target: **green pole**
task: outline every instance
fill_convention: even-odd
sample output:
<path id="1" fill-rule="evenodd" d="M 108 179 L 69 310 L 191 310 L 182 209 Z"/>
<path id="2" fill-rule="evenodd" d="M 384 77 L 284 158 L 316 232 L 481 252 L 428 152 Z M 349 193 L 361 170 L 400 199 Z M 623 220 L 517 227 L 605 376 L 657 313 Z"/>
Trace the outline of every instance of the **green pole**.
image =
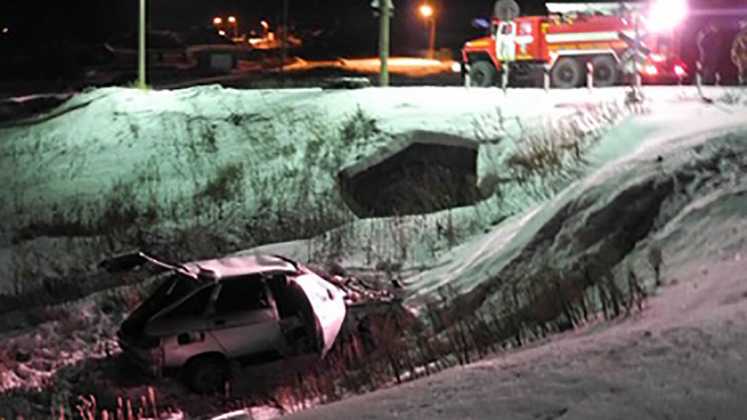
<path id="1" fill-rule="evenodd" d="M 389 85 L 389 79 L 388 64 L 390 39 L 390 8 L 391 0 L 380 0 L 380 37 L 379 41 L 380 63 L 380 86 L 385 87 Z"/>
<path id="2" fill-rule="evenodd" d="M 146 27 L 146 0 L 139 0 L 139 40 L 138 63 L 138 80 L 137 84 L 140 89 L 146 89 L 146 65 L 145 67 L 146 55 Z"/>

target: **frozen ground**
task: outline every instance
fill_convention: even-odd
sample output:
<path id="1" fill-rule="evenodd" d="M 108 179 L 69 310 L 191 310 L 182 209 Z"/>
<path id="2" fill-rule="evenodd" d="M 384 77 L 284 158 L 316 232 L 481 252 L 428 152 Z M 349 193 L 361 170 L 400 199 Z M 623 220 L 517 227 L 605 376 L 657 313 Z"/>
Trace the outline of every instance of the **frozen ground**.
<path id="1" fill-rule="evenodd" d="M 733 260 L 692 262 L 675 270 L 661 294 L 651 299 L 642 313 L 612 325 L 590 325 L 578 331 L 566 333 L 522 350 L 506 352 L 461 368 L 455 368 L 400 386 L 369 394 L 292 415 L 289 419 L 339 419 L 343 418 L 402 419 L 646 419 L 740 419 L 747 412 L 745 366 L 747 359 L 747 264 L 745 259 Z"/>
<path id="2" fill-rule="evenodd" d="M 356 273 L 385 272 L 404 283 L 407 303 L 416 311 L 446 284 L 460 297 L 459 310 L 470 312 L 505 302 L 507 291 L 558 278 L 566 285 L 575 286 L 583 273 L 620 278 L 633 271 L 653 290 L 652 253 L 662 255 L 664 288 L 643 313 L 614 326 L 593 325 L 542 345 L 315 411 L 308 416 L 350 418 L 356 402 L 372 418 L 493 418 L 505 412 L 505 418 L 663 418 L 729 418 L 726 408 L 740 404 L 729 389 L 746 390 L 738 374 L 745 341 L 744 258 L 747 248 L 747 97 L 742 91 L 714 89 L 707 92 L 716 102 L 704 104 L 691 88 L 647 88 L 647 104 L 635 110 L 625 106 L 623 89 L 559 91 L 517 90 L 446 88 L 250 91 L 203 87 L 178 91 L 97 90 L 77 97 L 46 117 L 0 126 L 0 175 L 7 180 L 0 209 L 0 292 L 22 292 L 46 278 L 71 279 L 92 271 L 103 257 L 134 246 L 150 246 L 177 256 L 196 257 L 263 244 L 258 250 L 277 252 L 305 261 L 338 263 Z M 479 178 L 515 176 L 510 160 L 527 147 L 527 135 L 538 132 L 568 147 L 567 132 L 576 132 L 581 158 L 564 163 L 557 171 L 519 182 L 503 182 L 495 195 L 478 205 L 417 217 L 357 220 L 337 204 L 334 171 L 412 128 L 460 135 L 481 141 Z M 75 335 L 81 348 L 68 362 L 103 356 L 112 331 Z M 0 384 L 15 386 L 52 374 L 18 363 L 11 369 L 0 368 Z M 118 317 L 97 312 L 95 308 L 79 324 L 115 325 Z M 44 330 L 58 342 L 77 325 L 53 321 Z M 259 234 L 270 225 L 294 241 L 270 244 L 272 236 Z M 38 332 L 12 330 L 16 342 L 39 343 Z M 332 219 L 320 232 L 306 231 L 307 225 Z M 647 397 L 663 385 L 663 403 Z M 702 406 L 704 410 L 691 417 L 683 410 Z M 686 406 L 683 394 L 704 404 Z M 320 219 L 302 219 L 298 214 L 318 214 Z M 91 300 L 73 305 L 91 307 Z"/>

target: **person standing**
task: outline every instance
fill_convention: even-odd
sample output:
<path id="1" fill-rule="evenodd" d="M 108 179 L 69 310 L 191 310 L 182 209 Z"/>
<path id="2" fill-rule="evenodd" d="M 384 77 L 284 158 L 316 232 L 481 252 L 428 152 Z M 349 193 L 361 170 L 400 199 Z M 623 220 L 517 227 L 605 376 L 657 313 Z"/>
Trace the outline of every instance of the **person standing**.
<path id="1" fill-rule="evenodd" d="M 733 41 L 731 49 L 731 59 L 734 65 L 737 67 L 739 84 L 742 85 L 747 84 L 747 18 L 739 22 L 740 30 L 736 35 Z"/>
<path id="2" fill-rule="evenodd" d="M 700 29 L 697 34 L 697 45 L 699 53 L 699 61 L 702 67 L 702 76 L 705 84 L 715 83 L 716 75 L 721 54 L 722 43 L 721 40 L 721 32 L 714 22 L 709 22 L 706 26 Z"/>

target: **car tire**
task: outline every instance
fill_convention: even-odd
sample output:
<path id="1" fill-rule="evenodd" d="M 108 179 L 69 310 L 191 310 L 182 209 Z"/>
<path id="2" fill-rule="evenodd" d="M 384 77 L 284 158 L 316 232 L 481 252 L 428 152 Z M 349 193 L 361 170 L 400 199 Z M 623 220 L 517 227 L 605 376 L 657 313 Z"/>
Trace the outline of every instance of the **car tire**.
<path id="1" fill-rule="evenodd" d="M 568 89 L 578 87 L 580 84 L 582 79 L 581 64 L 576 60 L 569 57 L 563 57 L 556 62 L 551 71 L 551 76 L 552 84 L 556 87 L 564 89 Z"/>
<path id="2" fill-rule="evenodd" d="M 617 84 L 619 79 L 619 70 L 617 61 L 612 56 L 606 55 L 594 57 L 591 62 L 593 66 L 593 76 L 594 86 L 599 87 L 608 87 Z"/>
<path id="3" fill-rule="evenodd" d="M 469 74 L 470 80 L 470 85 L 477 87 L 490 87 L 496 85 L 497 77 L 498 73 L 493 64 L 484 60 L 474 62 L 470 66 Z"/>
<path id="4" fill-rule="evenodd" d="M 198 356 L 190 360 L 182 369 L 183 378 L 189 388 L 196 393 L 203 394 L 222 392 L 226 382 L 229 378 L 229 367 L 227 362 L 223 357 L 215 355 L 207 355 L 205 356 Z"/>

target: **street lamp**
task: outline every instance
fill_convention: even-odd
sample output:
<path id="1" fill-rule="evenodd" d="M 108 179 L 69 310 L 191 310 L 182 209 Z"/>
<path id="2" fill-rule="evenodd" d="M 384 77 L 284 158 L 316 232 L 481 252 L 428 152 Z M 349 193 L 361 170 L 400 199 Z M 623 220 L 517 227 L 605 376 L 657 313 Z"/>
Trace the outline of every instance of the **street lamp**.
<path id="1" fill-rule="evenodd" d="M 428 18 L 432 17 L 433 13 L 433 7 L 427 4 L 422 4 L 419 9 L 420 13 L 423 17 Z"/>
<path id="2" fill-rule="evenodd" d="M 233 37 L 236 38 L 238 37 L 238 28 L 237 21 L 236 17 L 232 16 L 228 16 L 227 20 L 229 24 L 233 29 Z"/>
<path id="3" fill-rule="evenodd" d="M 427 24 L 429 24 L 429 39 L 428 58 L 435 58 L 435 47 L 436 25 L 435 11 L 433 7 L 426 3 L 419 6 L 419 12 L 421 16 L 425 19 Z"/>

